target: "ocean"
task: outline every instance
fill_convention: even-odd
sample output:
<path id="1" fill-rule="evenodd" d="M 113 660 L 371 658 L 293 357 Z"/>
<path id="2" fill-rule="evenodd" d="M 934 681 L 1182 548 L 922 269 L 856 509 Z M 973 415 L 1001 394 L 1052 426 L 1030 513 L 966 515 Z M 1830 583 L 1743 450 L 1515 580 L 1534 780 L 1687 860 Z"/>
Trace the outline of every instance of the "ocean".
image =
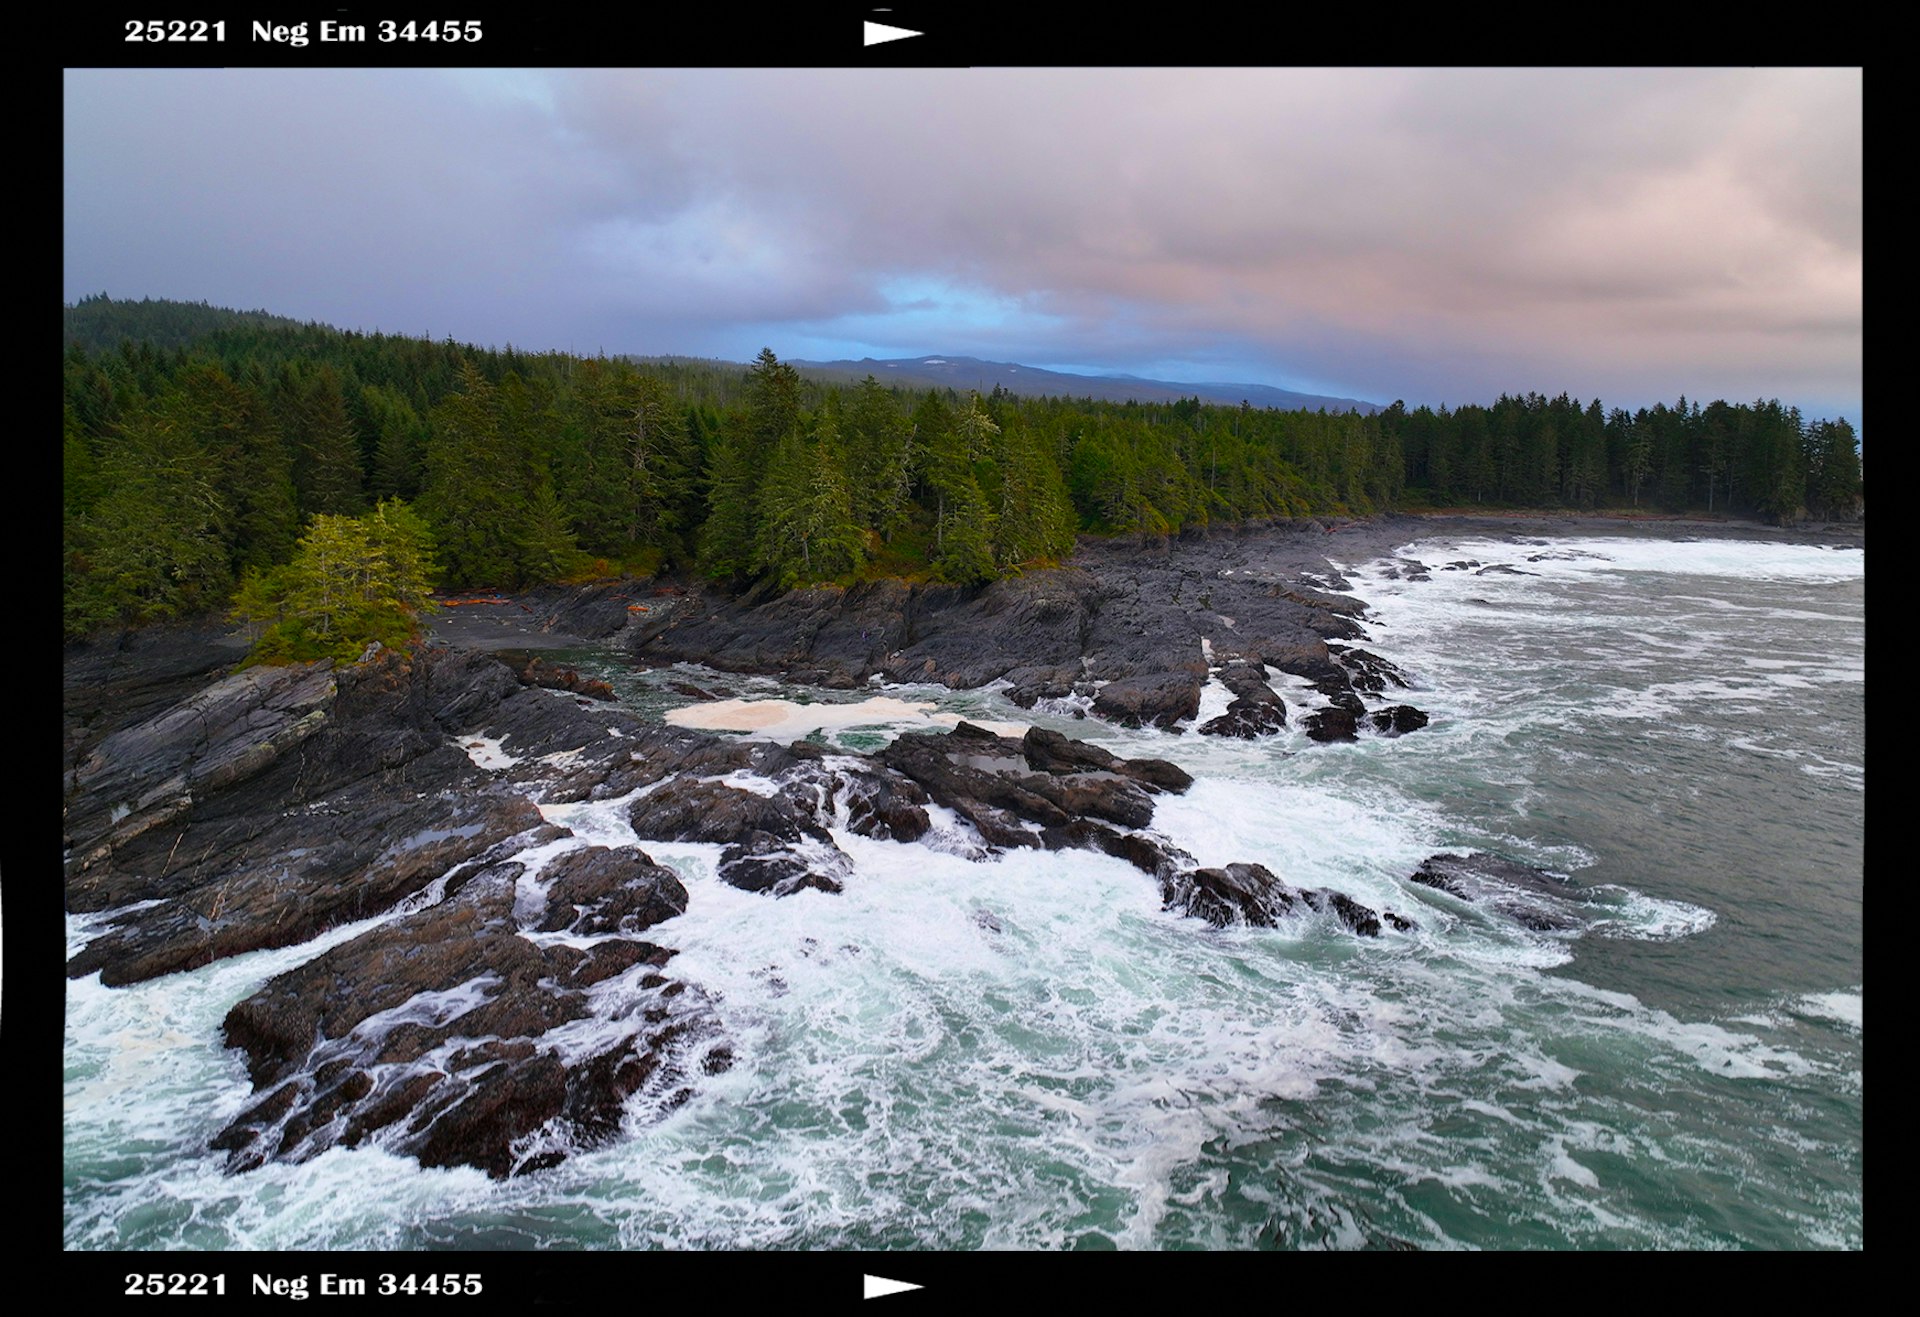
<path id="1" fill-rule="evenodd" d="M 670 970 L 709 998 L 737 1061 L 673 1112 L 632 1110 L 625 1136 L 543 1172 L 503 1182 L 360 1148 L 229 1177 L 207 1140 L 251 1099 L 242 1061 L 218 1042 L 223 1013 L 273 975 L 378 922 L 123 989 L 69 982 L 65 1063 L 65 1242 L 69 1249 L 1670 1249 L 1860 1249 L 1863 1245 L 1864 552 L 1804 545 L 1598 537 L 1415 541 L 1391 559 L 1339 562 L 1351 592 L 1369 603 L 1364 646 L 1405 670 L 1431 726 L 1402 737 L 1317 746 L 1297 726 L 1317 700 L 1307 683 L 1277 677 L 1293 726 L 1257 743 L 1106 726 L 1062 700 L 1022 711 L 993 688 L 810 692 L 696 669 L 638 674 L 599 650 L 573 655 L 651 715 L 685 703 L 666 683 L 691 674 L 741 694 L 820 705 L 818 740 L 862 750 L 938 715 L 1055 727 L 1126 755 L 1171 758 L 1197 779 L 1188 795 L 1156 798 L 1154 827 L 1205 864 L 1258 861 L 1296 887 L 1331 887 L 1417 924 L 1370 940 L 1313 914 L 1272 929 L 1216 928 L 1162 911 L 1154 880 L 1102 854 L 1020 852 L 981 862 L 950 814 L 925 845 L 836 836 L 857 867 L 844 892 L 769 899 L 718 882 L 716 846 L 644 843 L 687 884 L 690 910 L 647 935 L 680 951 Z M 1563 876 L 1542 928 L 1408 880 L 1430 854 L 1489 850 Z M 633 842 L 618 801 L 546 808 L 590 842 Z M 69 942 L 82 943 L 100 921 L 70 916 Z"/>

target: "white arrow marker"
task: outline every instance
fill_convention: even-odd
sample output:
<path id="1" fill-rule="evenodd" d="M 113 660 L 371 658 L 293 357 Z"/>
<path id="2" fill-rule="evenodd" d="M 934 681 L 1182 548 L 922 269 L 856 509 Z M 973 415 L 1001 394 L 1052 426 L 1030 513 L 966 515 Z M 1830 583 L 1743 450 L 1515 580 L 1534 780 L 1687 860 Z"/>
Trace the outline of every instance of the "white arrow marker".
<path id="1" fill-rule="evenodd" d="M 894 41 L 924 34 L 919 32 L 889 25 L 866 21 L 864 25 L 864 46 L 870 46 Z"/>
<path id="2" fill-rule="evenodd" d="M 864 1285 L 863 1299 L 871 1299 L 924 1288 L 916 1284 L 869 1275 L 863 1275 Z M 914 33 L 908 33 L 904 35 L 919 35 Z M 869 23 L 869 27 L 877 26 Z"/>

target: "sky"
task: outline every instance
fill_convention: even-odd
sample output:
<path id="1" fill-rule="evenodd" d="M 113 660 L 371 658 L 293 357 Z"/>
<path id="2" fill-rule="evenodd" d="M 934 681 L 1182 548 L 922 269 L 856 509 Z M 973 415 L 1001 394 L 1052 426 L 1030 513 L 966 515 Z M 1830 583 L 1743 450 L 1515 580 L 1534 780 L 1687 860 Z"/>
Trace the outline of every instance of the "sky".
<path id="1" fill-rule="evenodd" d="M 64 82 L 64 296 L 176 297 L 373 330 L 536 349 L 750 359 L 766 346 L 785 360 L 963 355 L 1086 372 L 1259 384 L 1374 401 L 1456 405 L 1534 391 L 1632 408 L 1658 401 L 1779 398 L 1813 416 L 1862 417 L 1862 75 L 1859 69 L 1050 69 L 931 70 L 68 70 Z"/>

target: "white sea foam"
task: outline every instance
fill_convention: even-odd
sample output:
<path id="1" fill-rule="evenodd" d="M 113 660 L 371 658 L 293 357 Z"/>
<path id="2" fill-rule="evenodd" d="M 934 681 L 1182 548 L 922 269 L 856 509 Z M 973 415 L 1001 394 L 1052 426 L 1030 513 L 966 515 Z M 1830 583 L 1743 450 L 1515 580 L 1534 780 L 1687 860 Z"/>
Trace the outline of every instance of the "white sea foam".
<path id="1" fill-rule="evenodd" d="M 1225 714 L 1234 697 L 1231 691 L 1216 678 L 1210 678 L 1202 688 L 1197 712 L 1191 721 L 1192 727 L 1197 728 L 1216 718 Z"/>
<path id="2" fill-rule="evenodd" d="M 1417 932 L 1362 940 L 1328 918 L 1221 930 L 1162 910 L 1155 879 L 1101 853 L 1019 850 L 989 858 L 972 827 L 936 805 L 928 841 L 908 846 L 834 832 L 854 866 L 844 892 L 769 899 L 718 880 L 719 845 L 641 842 L 688 885 L 691 906 L 656 935 L 736 1058 L 675 1111 L 636 1110 L 623 1137 L 549 1171 L 496 1185 L 474 1171 L 428 1171 L 369 1147 L 228 1178 L 204 1141 L 255 1095 L 217 1033 L 226 1005 L 323 943 L 112 991 L 85 980 L 69 985 L 69 1246 L 241 1248 L 551 1246 L 650 1248 L 1066 1248 L 1093 1239 L 1129 1247 L 1358 1246 L 1391 1237 L 1438 1247 L 1522 1242 L 1642 1248 L 1858 1242 L 1858 1204 L 1799 1208 L 1805 1223 L 1776 1236 L 1697 1223 L 1634 1191 L 1621 1167 L 1742 1168 L 1759 1201 L 1795 1198 L 1796 1177 L 1761 1160 L 1770 1142 L 1793 1168 L 1831 1161 L 1845 1138 L 1741 1118 L 1775 1091 L 1859 1100 L 1858 1039 L 1836 1057 L 1816 1049 L 1861 1021 L 1859 988 L 1784 998 L 1762 1019 L 1702 1021 L 1581 982 L 1581 957 L 1643 954 L 1540 934 L 1405 881 L 1433 851 L 1487 848 L 1569 872 L 1619 857 L 1590 853 L 1546 775 L 1580 776 L 1583 740 L 1631 719 L 1593 711 L 1649 697 L 1673 719 L 1745 698 L 1815 699 L 1826 675 L 1818 654 L 1696 635 L 1681 621 L 1607 611 L 1606 581 L 1652 568 L 1572 557 L 1529 563 L 1538 546 L 1503 546 L 1515 566 L 1557 578 L 1435 573 L 1432 583 L 1354 581 L 1378 607 L 1381 653 L 1421 675 L 1432 727 L 1405 738 L 1316 747 L 1294 727 L 1255 744 L 1071 720 L 1085 700 L 1044 701 L 1022 716 L 995 690 L 885 689 L 911 717 L 878 717 L 872 705 L 784 701 L 805 714 L 867 721 L 760 730 L 766 736 L 892 734 L 952 719 L 1043 722 L 1130 756 L 1171 757 L 1198 778 L 1186 795 L 1155 795 L 1154 829 L 1205 865 L 1254 860 L 1297 887 L 1329 887 L 1416 918 Z M 1714 918 L 1701 906 L 1608 886 L 1590 890 L 1602 935 L 1640 940 L 1696 935 Z M 541 809 L 574 835 L 521 854 L 534 893 L 549 859 L 574 846 L 636 844 L 626 815 L 634 795 Z M 607 1044 L 645 996 L 637 971 L 596 986 L 593 1012 L 545 1041 L 573 1055 Z M 1631 690 L 1588 677 L 1618 645 L 1624 621 L 1648 639 L 1614 660 L 1642 682 Z M 1275 674 L 1292 710 L 1321 703 L 1306 683 Z M 1691 688 L 1683 664 L 1706 665 L 1719 689 Z M 791 694 L 772 680 L 732 681 L 755 696 Z M 98 921 L 73 920 L 73 937 L 98 936 Z"/>
<path id="3" fill-rule="evenodd" d="M 1791 1005 L 1791 1009 L 1801 1015 L 1835 1021 L 1845 1026 L 1857 1034 L 1863 1033 L 1863 991 L 1858 988 L 1817 994 L 1808 994 L 1797 999 Z"/>
<path id="4" fill-rule="evenodd" d="M 494 771 L 510 768 L 521 762 L 520 758 L 506 753 L 502 748 L 503 738 L 493 738 L 482 736 L 465 736 L 456 739 L 456 743 L 478 767 Z"/>
<path id="5" fill-rule="evenodd" d="M 1481 538 L 1418 541 L 1401 547 L 1395 556 L 1415 558 L 1437 568 L 1451 561 L 1477 560 L 1483 565 L 1503 565 L 1551 579 L 1567 580 L 1618 573 L 1658 573 L 1666 575 L 1778 580 L 1807 583 L 1846 582 L 1865 578 L 1865 552 L 1836 552 L 1822 546 L 1706 538 L 1682 541 L 1601 536 L 1556 538 L 1548 548 Z M 1492 573 L 1475 581 L 1525 579 Z M 1341 569 L 1350 576 L 1370 565 L 1358 564 Z M 1468 574 L 1433 571 L 1434 580 Z"/>
<path id="6" fill-rule="evenodd" d="M 1596 922 L 1592 931 L 1600 935 L 1652 941 L 1676 940 L 1700 934 L 1713 926 L 1718 917 L 1713 911 L 1681 901 L 1658 899 L 1626 888 L 1595 889 L 1610 892 L 1620 899 L 1619 914 Z"/>

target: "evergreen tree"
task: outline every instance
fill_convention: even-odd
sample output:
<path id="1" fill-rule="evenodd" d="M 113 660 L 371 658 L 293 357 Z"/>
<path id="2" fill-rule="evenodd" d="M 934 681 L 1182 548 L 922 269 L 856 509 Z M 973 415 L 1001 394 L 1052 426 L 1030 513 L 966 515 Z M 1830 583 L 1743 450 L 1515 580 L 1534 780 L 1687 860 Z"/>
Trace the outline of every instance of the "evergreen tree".
<path id="1" fill-rule="evenodd" d="M 515 585 L 528 577 L 521 555 L 523 532 L 528 523 L 532 498 L 520 466 L 501 439 L 494 387 L 469 363 L 462 368 L 460 390 L 443 398 L 431 415 L 432 437 L 421 509 L 435 528 L 443 565 L 450 585 Z"/>
<path id="2" fill-rule="evenodd" d="M 830 417 L 820 418 L 810 439 L 790 436 L 780 443 L 760 491 L 756 566 L 774 576 L 782 586 L 830 578 L 855 569 L 864 558 L 859 530 L 854 521 L 851 497 L 837 452 L 837 434 Z"/>
<path id="3" fill-rule="evenodd" d="M 906 523 L 911 492 L 911 426 L 889 393 L 869 374 L 855 391 L 846 426 L 849 471 L 856 518 L 888 539 Z"/>
<path id="4" fill-rule="evenodd" d="M 66 633 L 73 638 L 114 622 L 146 622 L 214 606 L 227 592 L 231 578 L 225 539 L 230 508 L 220 489 L 220 465 L 192 429 L 169 416 L 148 413 L 129 418 L 118 444 L 103 463 L 107 492 L 73 524 L 66 565 Z"/>
<path id="5" fill-rule="evenodd" d="M 432 537 L 425 523 L 405 503 L 391 499 L 359 519 L 323 513 L 312 519 L 289 564 L 248 573 L 235 597 L 231 616 L 247 624 L 256 636 L 251 661 L 284 662 L 329 657 L 342 662 L 358 657 L 372 641 L 403 650 L 417 638 L 421 616 L 431 608 Z"/>
<path id="6" fill-rule="evenodd" d="M 378 498 L 412 498 L 418 494 L 423 482 L 426 427 L 404 394 L 387 386 L 369 385 L 362 389 L 362 404 L 374 432 L 372 490 Z"/>
<path id="7" fill-rule="evenodd" d="M 1858 445 L 1852 426 L 1843 418 L 1822 422 L 1808 428 L 1807 457 L 1807 504 L 1825 519 L 1851 519 L 1861 487 L 1861 471 Z"/>
<path id="8" fill-rule="evenodd" d="M 308 516 L 321 512 L 337 515 L 357 515 L 364 507 L 359 440 L 350 422 L 339 376 L 330 365 L 322 365 L 305 384 L 293 410 L 299 428 L 294 446 L 295 466 L 294 471 L 301 512 Z"/>
<path id="9" fill-rule="evenodd" d="M 723 426 L 710 467 L 709 513 L 700 533 L 702 569 L 713 579 L 724 580 L 743 576 L 754 568 L 756 549 L 754 509 L 757 480 L 750 453 L 750 440 L 743 432 L 744 427 L 736 423 Z"/>
<path id="10" fill-rule="evenodd" d="M 637 378 L 628 397 L 626 448 L 628 463 L 630 499 L 628 538 L 635 543 L 677 542 L 690 525 L 686 510 L 698 464 L 686 427 L 686 414 L 675 402 L 665 382 L 651 375 Z"/>

